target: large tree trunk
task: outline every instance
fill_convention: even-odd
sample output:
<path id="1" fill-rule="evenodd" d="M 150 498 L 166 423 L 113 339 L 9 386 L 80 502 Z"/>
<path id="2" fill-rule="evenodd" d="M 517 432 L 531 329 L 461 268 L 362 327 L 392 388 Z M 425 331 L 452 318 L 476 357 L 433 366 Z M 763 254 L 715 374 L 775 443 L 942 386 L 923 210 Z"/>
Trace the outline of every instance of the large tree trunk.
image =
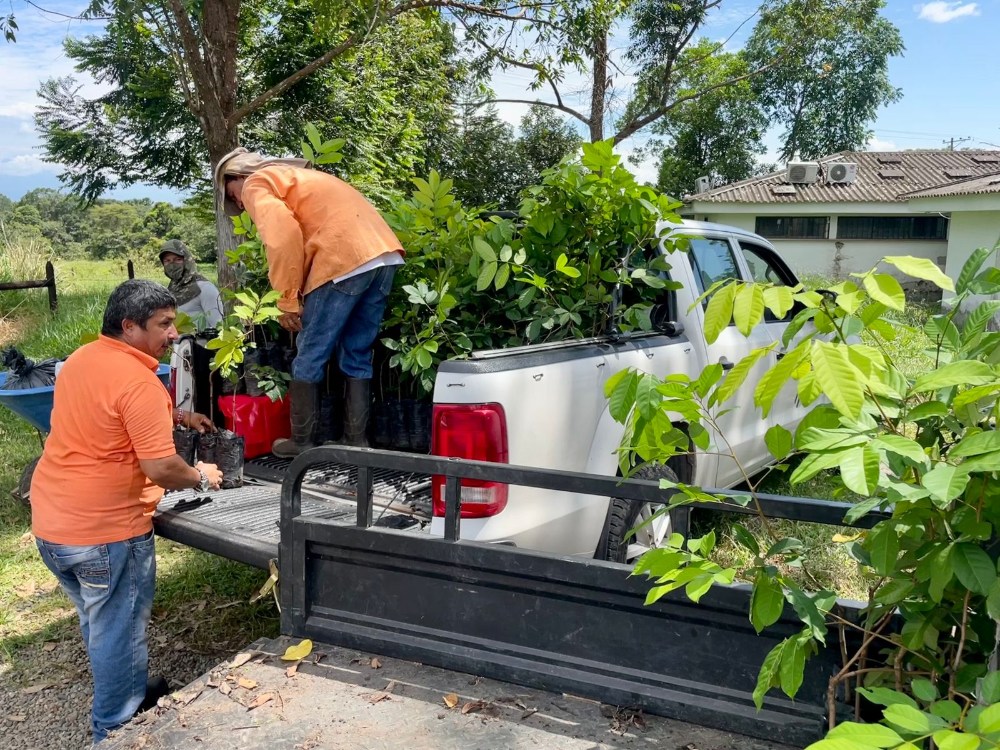
<path id="1" fill-rule="evenodd" d="M 606 105 L 608 74 L 608 54 L 607 35 L 599 32 L 594 39 L 592 62 L 592 70 L 593 80 L 592 84 L 589 126 L 591 143 L 604 140 L 604 118 Z"/>
<path id="2" fill-rule="evenodd" d="M 226 252 L 235 249 L 239 243 L 234 231 L 232 219 L 224 213 L 223 207 L 224 199 L 224 184 L 214 184 L 217 253 L 218 283 L 220 288 L 235 289 L 235 272 L 226 259 Z M 207 135 L 209 148 L 210 167 L 214 176 L 215 168 L 223 156 L 239 145 L 238 133 L 235 127 L 223 134 L 216 133 L 214 137 Z"/>

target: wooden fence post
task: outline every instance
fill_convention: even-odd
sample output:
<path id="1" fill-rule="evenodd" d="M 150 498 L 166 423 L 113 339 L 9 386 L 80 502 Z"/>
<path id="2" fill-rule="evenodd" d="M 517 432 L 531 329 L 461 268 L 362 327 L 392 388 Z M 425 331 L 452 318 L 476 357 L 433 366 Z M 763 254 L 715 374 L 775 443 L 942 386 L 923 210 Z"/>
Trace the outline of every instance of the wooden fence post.
<path id="1" fill-rule="evenodd" d="M 54 313 L 57 312 L 58 304 L 54 267 L 51 261 L 46 261 L 46 284 L 48 291 L 50 311 Z"/>

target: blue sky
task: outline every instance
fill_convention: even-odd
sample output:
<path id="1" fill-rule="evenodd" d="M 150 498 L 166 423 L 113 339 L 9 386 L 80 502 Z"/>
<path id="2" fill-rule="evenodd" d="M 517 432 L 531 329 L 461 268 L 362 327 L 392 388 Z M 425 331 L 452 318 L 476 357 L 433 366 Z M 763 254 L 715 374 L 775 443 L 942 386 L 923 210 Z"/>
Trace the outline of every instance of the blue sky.
<path id="1" fill-rule="evenodd" d="M 873 127 L 872 150 L 940 148 L 951 138 L 961 147 L 1000 148 L 1000 80 L 993 57 L 997 29 L 1000 25 L 1000 0 L 916 3 L 889 0 L 885 13 L 900 29 L 907 49 L 904 56 L 891 61 L 891 81 L 903 90 L 903 100 L 882 111 Z M 43 163 L 32 119 L 38 101 L 35 93 L 41 80 L 73 74 L 72 64 L 62 52 L 61 42 L 67 35 L 80 36 L 100 28 L 95 24 L 68 20 L 57 15 L 45 14 L 19 0 L 11 0 L 20 28 L 17 44 L 0 43 L 0 192 L 15 199 L 34 187 L 58 187 L 59 166 Z M 724 39 L 756 8 L 756 3 L 739 0 L 724 2 L 705 35 L 717 39 Z M 498 95 L 505 98 L 529 98 L 527 74 L 514 73 L 493 80 Z M 178 194 L 152 186 L 139 185 L 111 194 L 115 197 L 149 197 L 155 200 L 179 200 Z M 80 0 L 52 0 L 42 6 L 71 16 L 85 4 Z M 519 105 L 500 105 L 501 116 L 516 125 L 526 108 Z M 655 177 L 654 164 L 642 164 L 636 171 L 643 180 Z M 570 76 L 565 88 L 583 90 L 587 84 L 583 78 Z M 621 145 L 628 152 L 644 140 L 641 134 Z M 85 91 L 96 92 L 100 89 L 92 81 L 82 81 Z"/>

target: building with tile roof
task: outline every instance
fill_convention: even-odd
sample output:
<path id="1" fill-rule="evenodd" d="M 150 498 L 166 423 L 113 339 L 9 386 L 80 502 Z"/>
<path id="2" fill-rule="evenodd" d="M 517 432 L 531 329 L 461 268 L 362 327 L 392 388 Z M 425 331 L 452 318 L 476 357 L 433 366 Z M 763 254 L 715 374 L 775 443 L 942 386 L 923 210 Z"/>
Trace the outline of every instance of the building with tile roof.
<path id="1" fill-rule="evenodd" d="M 870 269 L 883 256 L 905 254 L 928 258 L 938 263 L 947 274 L 955 278 L 969 254 L 978 247 L 993 247 L 1000 239 L 1000 151 L 842 152 L 822 158 L 808 167 L 790 169 L 718 187 L 685 197 L 685 216 L 731 225 L 757 232 L 771 240 L 798 273 L 840 277 Z"/>

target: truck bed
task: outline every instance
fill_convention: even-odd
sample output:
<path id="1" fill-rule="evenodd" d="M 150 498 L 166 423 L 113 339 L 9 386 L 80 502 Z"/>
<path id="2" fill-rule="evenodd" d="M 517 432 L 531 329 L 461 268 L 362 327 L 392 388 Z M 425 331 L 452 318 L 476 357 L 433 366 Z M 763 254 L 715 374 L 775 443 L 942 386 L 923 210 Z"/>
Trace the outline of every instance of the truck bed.
<path id="1" fill-rule="evenodd" d="M 290 461 L 272 456 L 247 461 L 244 469 L 245 483 L 241 488 L 204 493 L 187 490 L 167 493 L 154 516 L 154 528 L 160 536 L 204 551 L 267 570 L 269 560 L 278 558 L 281 480 Z M 375 525 L 419 531 L 429 522 L 431 514 L 431 477 L 389 470 L 375 470 L 373 480 L 375 503 Z M 349 524 L 355 523 L 357 471 L 353 466 L 324 463 L 307 473 L 302 486 L 302 514 Z M 199 505 L 192 503 L 199 497 L 209 500 Z"/>

